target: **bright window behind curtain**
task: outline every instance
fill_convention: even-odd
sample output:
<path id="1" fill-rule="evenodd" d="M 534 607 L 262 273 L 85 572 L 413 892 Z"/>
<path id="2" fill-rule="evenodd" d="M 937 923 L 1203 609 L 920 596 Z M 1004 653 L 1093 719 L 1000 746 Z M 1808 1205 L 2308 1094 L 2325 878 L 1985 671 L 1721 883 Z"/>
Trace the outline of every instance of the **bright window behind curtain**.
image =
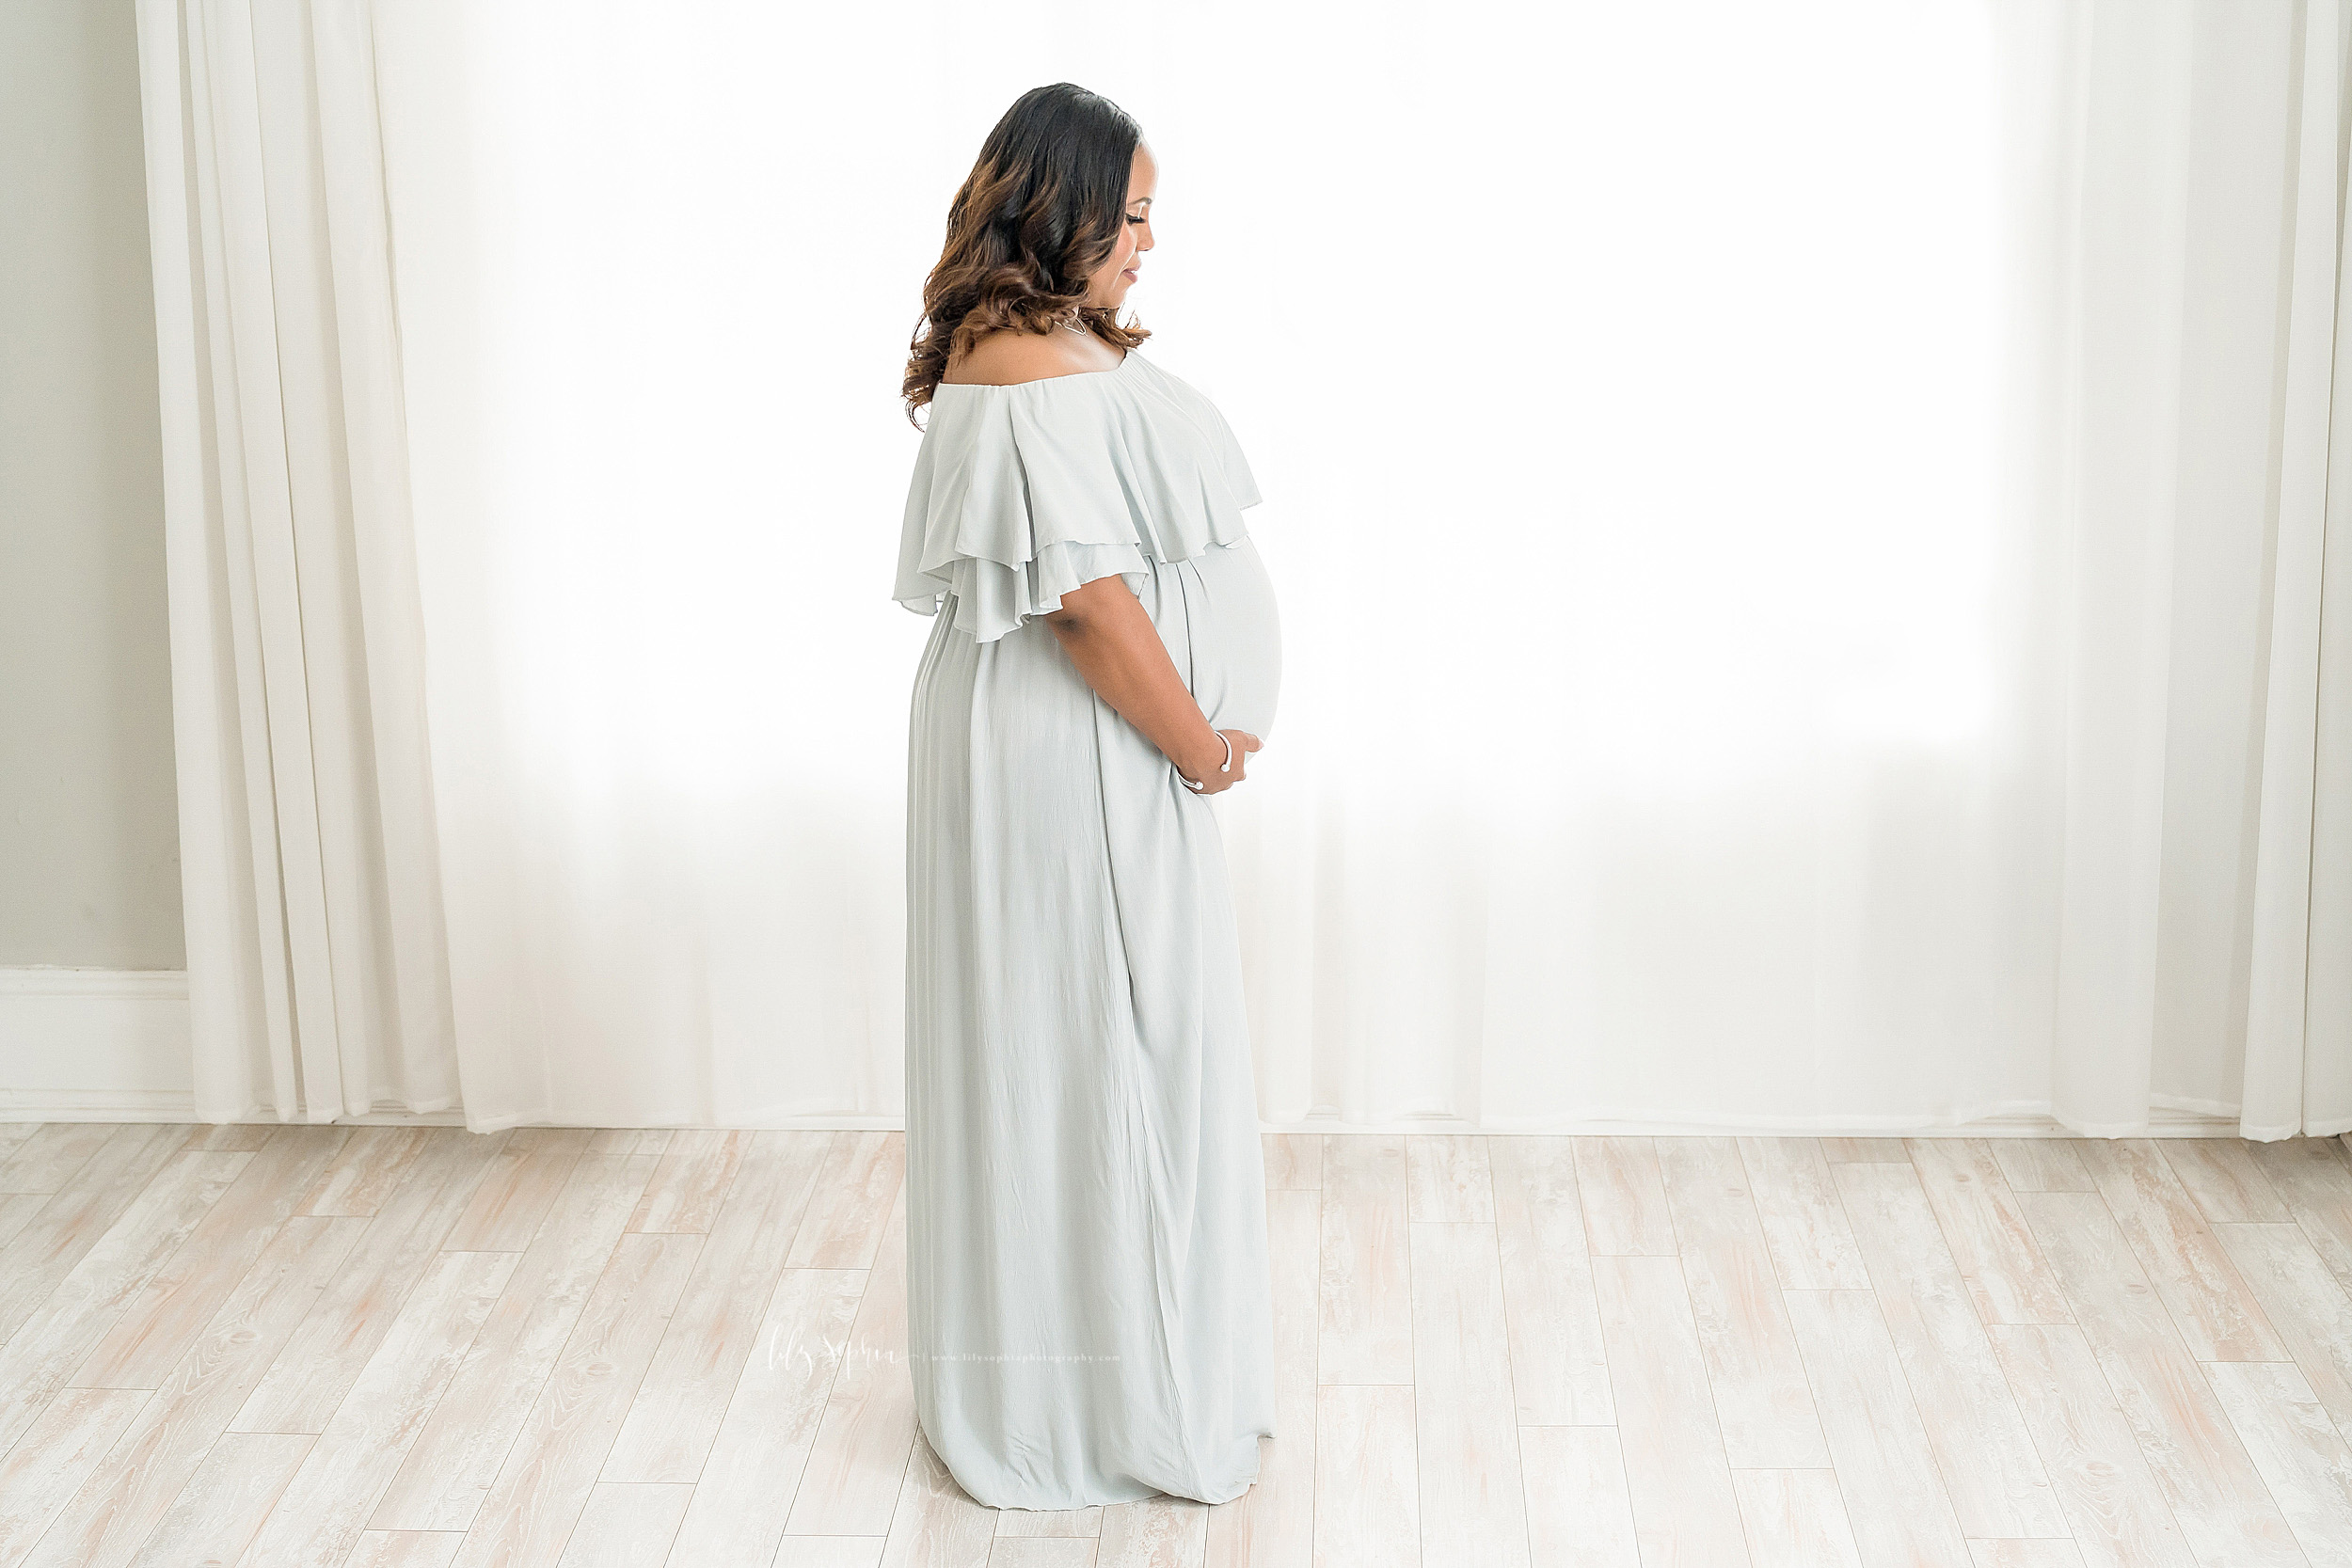
<path id="1" fill-rule="evenodd" d="M 927 621 L 889 601 L 914 433 L 895 393 L 949 199 L 993 119 L 1026 87 L 1075 80 L 1134 113 L 1160 160 L 1154 256 L 1130 306 L 1154 334 L 1143 352 L 1208 392 L 1235 425 L 1268 500 L 1248 517 L 1279 593 L 1286 646 L 1281 715 L 1248 784 L 1218 802 L 1241 899 L 1265 1119 L 1461 1117 L 1500 1129 L 1624 1117 L 1756 1125 L 1970 1115 L 2047 1100 L 2050 919 L 2047 561 L 2005 495 L 1995 420 L 2007 338 L 1997 87 L 1988 18 L 1978 4 L 1360 6 L 669 8 L 434 0 L 389 17 L 385 87 L 458 1023 L 473 1119 L 727 1123 L 898 1113 L 906 707 Z"/>

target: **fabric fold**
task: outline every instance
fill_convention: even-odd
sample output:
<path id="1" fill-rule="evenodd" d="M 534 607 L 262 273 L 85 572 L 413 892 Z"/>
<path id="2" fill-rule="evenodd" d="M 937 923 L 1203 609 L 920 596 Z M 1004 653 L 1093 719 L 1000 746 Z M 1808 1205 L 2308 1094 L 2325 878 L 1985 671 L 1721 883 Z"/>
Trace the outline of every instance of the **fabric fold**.
<path id="1" fill-rule="evenodd" d="M 907 498 L 894 598 L 916 613 L 936 614 L 947 594 L 955 596 L 954 625 L 985 643 L 1060 607 L 1064 595 L 1096 578 L 1149 574 L 1152 563 L 1185 560 L 1248 536 L 1241 512 L 1260 499 L 1252 473 L 1228 424 L 1205 397 L 1131 351 L 1116 369 L 1004 386 L 945 384 L 936 388 Z"/>

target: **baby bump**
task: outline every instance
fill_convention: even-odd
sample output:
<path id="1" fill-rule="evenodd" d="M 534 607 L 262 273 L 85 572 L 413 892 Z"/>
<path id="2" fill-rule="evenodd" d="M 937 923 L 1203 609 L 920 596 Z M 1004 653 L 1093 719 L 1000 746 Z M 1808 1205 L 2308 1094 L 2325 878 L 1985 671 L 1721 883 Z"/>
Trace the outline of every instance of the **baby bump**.
<path id="1" fill-rule="evenodd" d="M 1279 626 L 1273 587 L 1252 541 L 1247 537 L 1230 546 L 1213 546 L 1188 560 L 1158 565 L 1153 618 L 1176 665 L 1215 729 L 1241 729 L 1268 740 L 1275 717 L 1280 678 Z"/>

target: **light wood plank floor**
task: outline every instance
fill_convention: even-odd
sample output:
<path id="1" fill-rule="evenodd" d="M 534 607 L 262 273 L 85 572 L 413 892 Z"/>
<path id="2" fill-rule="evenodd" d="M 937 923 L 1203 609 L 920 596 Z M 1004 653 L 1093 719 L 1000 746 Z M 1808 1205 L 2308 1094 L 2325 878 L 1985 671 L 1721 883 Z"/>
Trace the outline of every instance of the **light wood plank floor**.
<path id="1" fill-rule="evenodd" d="M 918 1435 L 904 1370 L 903 1135 L 888 1132 L 721 1132 L 0 1125 L 0 1568 L 1376 1568 L 1410 1564 L 1523 1568 L 2219 1568 L 2352 1565 L 2352 1153 L 2340 1142 L 1813 1139 L 1268 1134 L 1265 1144 L 1279 1371 L 1278 1430 L 1248 1495 L 1217 1508 L 1168 1497 L 1059 1515 L 988 1510 L 964 1496 Z"/>

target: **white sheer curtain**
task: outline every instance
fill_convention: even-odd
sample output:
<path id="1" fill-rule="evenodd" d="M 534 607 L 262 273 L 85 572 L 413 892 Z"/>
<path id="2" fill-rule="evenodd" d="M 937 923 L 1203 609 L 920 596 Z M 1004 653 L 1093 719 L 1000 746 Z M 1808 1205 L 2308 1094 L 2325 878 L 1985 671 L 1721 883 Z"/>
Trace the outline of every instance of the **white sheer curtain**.
<path id="1" fill-rule="evenodd" d="M 361 689 L 382 712 L 421 689 L 444 942 L 373 909 L 374 951 L 444 955 L 453 1048 L 405 1021 L 372 1037 L 375 1097 L 424 1105 L 420 1062 L 454 1060 L 469 1123 L 896 1124 L 900 1101 L 903 794 L 908 688 L 928 623 L 888 603 L 898 507 L 914 444 L 894 389 L 949 196 L 995 115 L 1027 86 L 1077 80 L 1137 115 L 1163 166 L 1145 350 L 1225 407 L 1269 498 L 1250 517 L 1285 614 L 1283 710 L 1248 785 L 1217 802 L 1236 876 L 1268 1125 L 1897 1129 L 2046 1114 L 2088 1132 L 2136 1132 L 2163 1111 L 2236 1116 L 2254 1136 L 2352 1127 L 2352 766 L 2343 563 L 2352 434 L 2334 441 L 2343 0 L 2294 11 L 2108 0 L 1811 0 L 1782 7 L 1158 8 L 1087 16 L 1039 7 L 630 8 L 501 0 L 379 0 L 366 88 L 378 98 L 418 607 L 412 641 L 368 640 Z M 199 1048 L 209 1101 L 334 1116 L 264 1070 L 308 1038 L 232 1047 L 227 1019 Z M 331 270 L 335 300 L 378 285 L 336 249 L 265 261 Z M 321 104 L 366 60 L 317 49 Z M 425 883 L 388 833 L 377 871 Z M 223 755 L 259 721 L 222 705 Z M 234 962 L 294 968 L 275 936 Z"/>
<path id="2" fill-rule="evenodd" d="M 332 1120 L 384 1108 L 430 1113 L 457 1105 L 460 1078 L 448 990 L 422 698 L 421 630 L 407 496 L 402 383 L 373 87 L 372 7 L 363 0 L 136 0 L 159 356 L 181 846 L 198 1116 L 218 1122 L 272 1111 L 286 1119 Z"/>

